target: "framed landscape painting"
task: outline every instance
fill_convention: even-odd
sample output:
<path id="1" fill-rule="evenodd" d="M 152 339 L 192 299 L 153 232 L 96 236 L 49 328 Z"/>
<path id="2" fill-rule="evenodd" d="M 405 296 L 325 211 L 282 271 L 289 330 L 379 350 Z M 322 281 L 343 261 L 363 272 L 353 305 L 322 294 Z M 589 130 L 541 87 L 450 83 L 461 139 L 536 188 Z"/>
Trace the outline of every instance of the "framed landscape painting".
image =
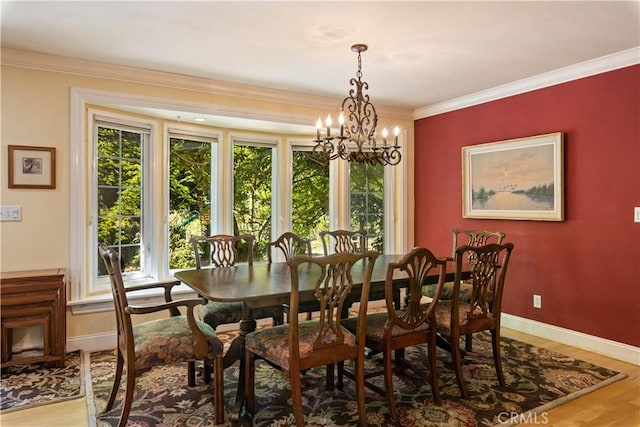
<path id="1" fill-rule="evenodd" d="M 463 217 L 467 218 L 564 221 L 563 192 L 563 135 L 559 132 L 529 137 L 462 147 L 463 181 Z"/>

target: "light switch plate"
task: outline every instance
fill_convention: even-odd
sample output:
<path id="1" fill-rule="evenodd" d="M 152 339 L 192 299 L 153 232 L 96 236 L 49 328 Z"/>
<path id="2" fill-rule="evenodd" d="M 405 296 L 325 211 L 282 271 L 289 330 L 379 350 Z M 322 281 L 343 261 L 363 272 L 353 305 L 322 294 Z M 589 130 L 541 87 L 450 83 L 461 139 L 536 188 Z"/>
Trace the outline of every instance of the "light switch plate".
<path id="1" fill-rule="evenodd" d="M 0 221 L 21 221 L 21 206 L 16 206 L 4 205 L 0 207 Z"/>
<path id="2" fill-rule="evenodd" d="M 638 223 L 639 221 L 640 223 L 640 207 L 634 207 L 634 222 Z"/>

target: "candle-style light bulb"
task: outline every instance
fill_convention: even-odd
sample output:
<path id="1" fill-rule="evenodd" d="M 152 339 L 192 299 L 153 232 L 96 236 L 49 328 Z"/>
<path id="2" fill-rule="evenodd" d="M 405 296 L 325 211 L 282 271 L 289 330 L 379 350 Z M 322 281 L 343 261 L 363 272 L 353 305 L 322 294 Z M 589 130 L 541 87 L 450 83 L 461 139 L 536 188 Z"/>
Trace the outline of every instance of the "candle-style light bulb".
<path id="1" fill-rule="evenodd" d="M 388 133 L 387 129 L 385 128 L 384 127 L 382 133 L 383 139 L 383 143 L 385 147 L 387 144 L 387 140 L 386 140 Z"/>
<path id="2" fill-rule="evenodd" d="M 394 142 L 395 146 L 398 146 L 398 136 L 400 132 L 400 130 L 398 126 L 397 125 L 394 129 Z"/>
<path id="3" fill-rule="evenodd" d="M 327 137 L 331 136 L 330 135 L 330 128 L 332 124 L 332 120 L 330 114 L 328 114 L 327 117 L 325 124 L 326 124 L 327 133 Z"/>
<path id="4" fill-rule="evenodd" d="M 339 114 L 338 121 L 338 122 L 340 126 L 340 137 L 343 137 L 344 125 L 344 113 L 342 109 L 341 109 Z"/>
<path id="5" fill-rule="evenodd" d="M 322 123 L 321 118 L 318 118 L 316 125 L 317 133 L 317 140 L 320 140 L 320 130 L 322 127 Z"/>

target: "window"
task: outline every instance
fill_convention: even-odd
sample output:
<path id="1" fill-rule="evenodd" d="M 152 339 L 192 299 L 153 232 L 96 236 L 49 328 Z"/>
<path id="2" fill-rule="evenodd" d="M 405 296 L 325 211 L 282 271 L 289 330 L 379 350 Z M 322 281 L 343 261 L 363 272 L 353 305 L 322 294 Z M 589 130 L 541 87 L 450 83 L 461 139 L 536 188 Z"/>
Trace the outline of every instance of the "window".
<path id="1" fill-rule="evenodd" d="M 384 166 L 376 165 L 351 163 L 350 166 L 350 181 L 351 197 L 350 201 L 351 225 L 351 230 L 367 230 L 369 250 L 384 252 Z"/>
<path id="2" fill-rule="evenodd" d="M 143 249 L 143 236 L 147 231 L 143 226 L 144 213 L 147 209 L 143 190 L 145 183 L 143 167 L 143 158 L 150 136 L 148 129 L 136 128 L 120 123 L 97 120 L 95 124 L 95 181 L 96 195 L 93 205 L 94 216 L 96 220 L 95 234 L 91 240 L 97 243 L 105 243 L 116 250 L 120 257 L 122 271 L 125 276 L 136 277 L 147 274 L 147 266 Z M 96 250 L 94 254 L 96 262 L 98 278 L 106 276 L 107 272 Z"/>
<path id="3" fill-rule="evenodd" d="M 296 147 L 292 153 L 291 207 L 292 231 L 300 236 L 311 240 L 313 253 L 323 254 L 322 244 L 317 238 L 319 231 L 329 230 L 329 164 L 318 160 L 311 150 L 306 150 Z"/>
<path id="4" fill-rule="evenodd" d="M 192 267 L 194 262 L 189 239 L 194 235 L 251 233 L 256 236 L 257 259 L 264 257 L 264 244 L 288 230 L 311 239 L 315 253 L 323 253 L 318 231 L 339 228 L 364 228 L 376 236 L 369 241 L 373 248 L 390 253 L 400 253 L 406 239 L 403 167 L 373 167 L 338 161 L 324 163 L 314 158 L 311 140 L 305 136 L 289 135 L 273 131 L 248 131 L 238 135 L 224 128 L 182 123 L 123 111 L 119 105 L 143 105 L 149 100 L 127 95 L 116 95 L 73 89 L 71 93 L 70 212 L 70 238 L 71 246 L 69 276 L 71 305 L 75 313 L 111 308 L 109 282 L 97 253 L 97 244 L 103 241 L 116 248 L 120 254 L 127 283 L 139 283 L 170 278 L 175 270 Z M 158 103 L 166 110 L 176 111 L 184 106 Z M 247 117 L 247 111 L 235 111 L 239 117 Z"/>
<path id="5" fill-rule="evenodd" d="M 253 144 L 247 141 L 239 140 L 234 140 L 233 151 L 233 217 L 234 221 L 233 228 L 234 235 L 249 234 L 255 236 L 254 247 L 254 260 L 266 260 L 266 244 L 272 240 L 273 182 L 274 157 L 272 147 Z M 244 253 L 240 249 L 239 254 Z"/>
<path id="6" fill-rule="evenodd" d="M 168 232 L 169 270 L 175 270 L 195 267 L 195 261 L 192 246 L 189 241 L 192 236 L 205 236 L 214 234 L 215 227 L 211 224 L 216 224 L 217 188 L 214 178 L 218 176 L 217 165 L 217 139 L 210 137 L 200 137 L 169 129 L 169 199 Z"/>

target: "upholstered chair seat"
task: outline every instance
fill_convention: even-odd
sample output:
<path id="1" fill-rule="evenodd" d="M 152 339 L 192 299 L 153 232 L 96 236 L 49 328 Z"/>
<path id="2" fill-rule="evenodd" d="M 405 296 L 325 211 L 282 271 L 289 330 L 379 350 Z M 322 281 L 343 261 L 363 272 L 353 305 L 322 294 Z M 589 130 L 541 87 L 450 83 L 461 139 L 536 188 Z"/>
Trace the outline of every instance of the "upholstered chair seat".
<path id="1" fill-rule="evenodd" d="M 287 326 L 277 326 L 260 331 L 260 339 L 255 339 L 251 336 L 257 332 L 247 334 L 245 343 L 246 349 L 262 358 L 282 367 L 285 371 L 290 369 L 289 362 L 289 331 Z M 299 357 L 303 360 L 314 354 L 314 343 L 319 335 L 319 323 L 313 320 L 298 323 Z M 356 337 L 348 331 L 344 331 L 344 345 L 352 347 L 356 346 Z M 336 340 L 336 335 L 328 328 L 325 335 L 325 342 L 332 342 Z"/>
<path id="2" fill-rule="evenodd" d="M 186 316 L 176 316 L 146 322 L 133 326 L 136 371 L 142 372 L 158 365 L 175 363 L 186 360 L 197 360 L 194 350 L 192 333 Z M 196 320 L 197 327 L 201 330 L 207 340 L 210 354 L 223 354 L 223 343 L 212 328 L 204 322 Z"/>
<path id="3" fill-rule="evenodd" d="M 199 311 L 202 320 L 215 329 L 220 325 L 237 323 L 242 320 L 242 302 L 231 302 L 209 301 L 206 305 L 202 306 Z M 268 318 L 272 318 L 275 325 L 283 323 L 283 309 L 279 307 L 264 307 L 253 310 L 253 318 L 257 319 Z"/>

